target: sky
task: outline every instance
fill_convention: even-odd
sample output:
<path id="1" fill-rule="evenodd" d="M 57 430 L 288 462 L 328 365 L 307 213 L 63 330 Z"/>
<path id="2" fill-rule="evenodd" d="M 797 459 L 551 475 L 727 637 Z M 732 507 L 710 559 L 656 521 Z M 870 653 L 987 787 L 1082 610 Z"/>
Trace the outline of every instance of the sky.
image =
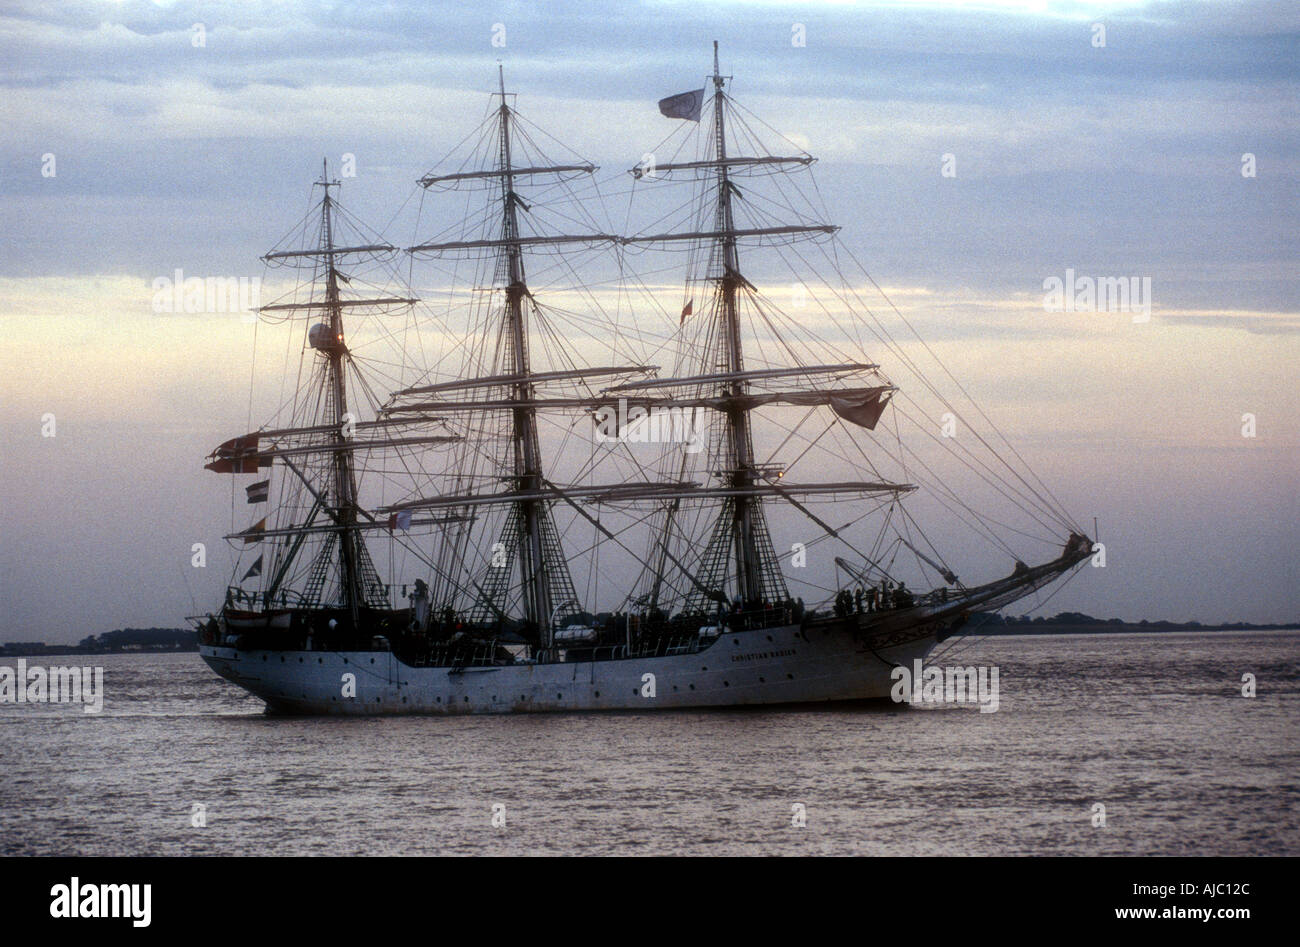
<path id="1" fill-rule="evenodd" d="M 0 14 L 0 212 L 0 425 L 0 639 L 69 642 L 118 627 L 179 626 L 183 616 L 213 608 L 230 576 L 218 554 L 204 570 L 190 566 L 193 542 L 218 550 L 231 518 L 229 490 L 200 468 L 205 453 L 259 420 L 249 399 L 253 328 L 235 315 L 160 315 L 151 308 L 153 280 L 173 275 L 262 276 L 259 260 L 304 214 L 322 159 L 356 158 L 343 198 L 359 217 L 383 229 L 409 209 L 416 180 L 482 119 L 500 62 L 528 118 L 601 167 L 628 168 L 673 128 L 654 103 L 701 81 L 718 38 L 734 95 L 781 134 L 818 157 L 817 183 L 842 236 L 1080 522 L 1096 518 L 1109 555 L 1043 608 L 1127 619 L 1278 622 L 1300 620 L 1300 400 L 1294 383 L 1300 354 L 1300 109 L 1300 7 L 1288 2 L 613 3 L 499 3 L 9 3 Z M 1151 320 L 1137 323 L 1121 312 L 1045 312 L 1045 280 L 1075 275 L 1151 278 Z"/>

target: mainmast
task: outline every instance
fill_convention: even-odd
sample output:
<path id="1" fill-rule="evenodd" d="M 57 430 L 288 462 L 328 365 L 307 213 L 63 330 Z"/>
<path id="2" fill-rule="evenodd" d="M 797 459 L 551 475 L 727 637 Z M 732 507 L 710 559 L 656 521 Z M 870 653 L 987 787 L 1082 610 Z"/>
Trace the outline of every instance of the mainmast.
<path id="1" fill-rule="evenodd" d="M 514 174 L 511 151 L 511 114 L 504 85 L 503 67 L 499 67 L 500 97 L 500 144 L 499 163 L 502 185 L 503 238 L 506 265 L 505 320 L 513 361 L 512 370 L 517 379 L 512 391 L 517 406 L 511 411 L 515 483 L 519 491 L 535 492 L 540 488 L 542 468 L 527 343 L 527 331 L 523 301 L 527 294 L 517 212 L 518 196 L 514 190 Z M 521 525 L 520 558 L 526 623 L 537 629 L 541 648 L 550 646 L 552 608 L 543 535 L 544 508 L 535 500 L 521 500 L 518 507 Z"/>
<path id="2" fill-rule="evenodd" d="M 500 190 L 500 231 L 484 234 L 483 238 L 430 242 L 409 248 L 408 253 L 433 256 L 490 253 L 495 265 L 494 286 L 504 283 L 504 305 L 497 331 L 494 374 L 394 392 L 394 400 L 418 394 L 438 394 L 451 399 L 443 403 L 448 411 L 504 412 L 505 453 L 493 459 L 510 484 L 506 496 L 469 495 L 463 498 L 466 507 L 509 500 L 509 510 L 499 531 L 500 544 L 506 551 L 506 562 L 492 564 L 480 582 L 470 582 L 475 592 L 468 612 L 471 623 L 515 618 L 506 614 L 516 562 L 518 566 L 520 604 L 524 629 L 539 650 L 551 648 L 553 625 L 564 614 L 575 614 L 580 608 L 551 509 L 564 491 L 548 481 L 539 442 L 538 411 L 555 409 L 555 399 L 538 398 L 538 388 L 565 383 L 586 385 L 589 379 L 641 373 L 644 367 L 630 366 L 583 369 L 566 366 L 534 374 L 529 352 L 530 320 L 544 320 L 526 281 L 524 259 L 525 249 L 615 243 L 620 238 L 608 233 L 522 234 L 519 215 L 532 209 L 515 190 L 517 183 L 539 178 L 562 181 L 596 171 L 590 163 L 514 162 L 516 146 L 530 158 L 539 156 L 508 99 L 503 70 L 499 69 L 500 106 L 484 127 L 495 135 L 495 161 L 493 167 L 424 175 L 418 183 L 430 190 L 477 186 L 480 181 Z M 389 404 L 384 411 L 390 417 L 425 414 L 431 402 Z M 417 509 L 424 499 L 403 502 L 402 508 Z M 485 396 L 463 399 L 461 394 L 482 390 Z M 572 408 L 580 409 L 589 399 L 573 401 Z"/>

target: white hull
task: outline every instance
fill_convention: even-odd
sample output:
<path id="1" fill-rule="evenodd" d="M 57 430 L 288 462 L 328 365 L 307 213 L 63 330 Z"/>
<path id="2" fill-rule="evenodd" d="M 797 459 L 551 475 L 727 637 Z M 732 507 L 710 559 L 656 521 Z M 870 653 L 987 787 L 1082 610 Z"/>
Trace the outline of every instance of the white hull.
<path id="1" fill-rule="evenodd" d="M 250 650 L 201 645 L 201 656 L 217 673 L 266 701 L 269 711 L 305 714 L 442 714 L 641 710 L 879 699 L 890 697 L 892 667 L 925 657 L 937 642 L 933 632 L 898 644 L 872 642 L 840 625 L 800 629 L 798 625 L 724 633 L 712 646 L 693 654 L 614 660 L 456 668 L 407 666 L 386 650 L 349 652 Z M 344 696 L 347 675 L 355 675 L 355 696 Z"/>

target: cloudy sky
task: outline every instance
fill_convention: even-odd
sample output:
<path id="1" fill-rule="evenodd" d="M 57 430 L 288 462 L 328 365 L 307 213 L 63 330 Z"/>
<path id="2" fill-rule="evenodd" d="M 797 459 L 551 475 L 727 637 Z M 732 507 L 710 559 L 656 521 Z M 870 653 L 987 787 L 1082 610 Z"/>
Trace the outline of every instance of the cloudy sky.
<path id="1" fill-rule="evenodd" d="M 1075 582 L 1046 608 L 1126 618 L 1275 621 L 1300 619 L 1300 406 L 1295 379 L 1300 349 L 1300 210 L 1300 9 L 1294 2 L 619 2 L 591 3 L 8 3 L 0 17 L 0 202 L 4 222 L 0 260 L 0 425 L 0 640 L 71 641 L 120 626 L 179 625 L 183 615 L 214 606 L 228 577 L 225 560 L 192 570 L 191 543 L 217 546 L 230 521 L 229 492 L 201 470 L 201 456 L 247 423 L 251 329 L 236 317 L 163 317 L 150 310 L 152 280 L 183 267 L 188 275 L 259 276 L 261 255 L 303 215 L 322 156 L 357 158 L 344 197 L 358 216 L 382 228 L 400 214 L 417 178 L 481 119 L 501 61 L 529 118 L 599 165 L 626 169 L 670 130 L 654 100 L 697 84 L 718 38 L 737 98 L 819 159 L 816 177 L 845 239 L 998 420 L 1069 510 L 1085 523 L 1098 516 L 1109 562 Z M 1075 273 L 1151 278 L 1152 319 L 1136 324 L 1124 313 L 1045 313 L 1044 280 Z M 43 417 L 54 415 L 57 436 L 42 437 Z"/>

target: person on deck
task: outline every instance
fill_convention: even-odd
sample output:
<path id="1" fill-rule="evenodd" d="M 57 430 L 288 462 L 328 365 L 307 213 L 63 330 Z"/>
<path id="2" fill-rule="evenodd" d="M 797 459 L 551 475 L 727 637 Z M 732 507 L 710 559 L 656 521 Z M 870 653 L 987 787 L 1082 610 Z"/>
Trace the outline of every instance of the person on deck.
<path id="1" fill-rule="evenodd" d="M 913 604 L 911 594 L 905 587 L 905 582 L 900 582 L 895 595 L 895 608 L 905 608 L 909 607 Z"/>

